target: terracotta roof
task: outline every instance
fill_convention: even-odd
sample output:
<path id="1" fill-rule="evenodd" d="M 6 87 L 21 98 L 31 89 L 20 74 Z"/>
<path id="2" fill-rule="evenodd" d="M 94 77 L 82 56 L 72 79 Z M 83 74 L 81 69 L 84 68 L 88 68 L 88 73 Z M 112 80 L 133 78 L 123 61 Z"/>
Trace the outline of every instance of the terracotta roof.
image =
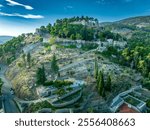
<path id="1" fill-rule="evenodd" d="M 120 106 L 119 111 L 119 113 L 140 113 L 138 111 L 132 108 L 128 108 L 130 107 L 128 105 L 124 103 L 124 104 Z"/>

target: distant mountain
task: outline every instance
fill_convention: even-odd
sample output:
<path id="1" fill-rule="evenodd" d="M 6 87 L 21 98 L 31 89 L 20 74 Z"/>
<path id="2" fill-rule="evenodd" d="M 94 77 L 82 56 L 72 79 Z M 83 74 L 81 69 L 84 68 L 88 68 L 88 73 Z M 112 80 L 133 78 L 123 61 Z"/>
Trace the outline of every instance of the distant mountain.
<path id="1" fill-rule="evenodd" d="M 0 44 L 3 44 L 8 41 L 12 39 L 14 37 L 10 36 L 0 36 Z"/>
<path id="2" fill-rule="evenodd" d="M 102 23 L 103 26 L 107 29 L 111 30 L 111 32 L 120 34 L 124 36 L 129 39 L 135 37 L 133 38 L 138 38 L 142 39 L 142 41 L 148 37 L 149 37 L 150 33 L 149 34 L 150 30 L 150 16 L 141 16 L 137 17 L 133 17 L 129 18 L 114 22 L 106 23 Z"/>
<path id="3" fill-rule="evenodd" d="M 118 23 L 130 25 L 139 26 L 140 25 L 145 27 L 146 26 L 150 26 L 150 21 L 149 23 L 150 19 L 150 16 L 140 16 L 138 17 L 133 17 L 122 20 L 117 22 Z"/>

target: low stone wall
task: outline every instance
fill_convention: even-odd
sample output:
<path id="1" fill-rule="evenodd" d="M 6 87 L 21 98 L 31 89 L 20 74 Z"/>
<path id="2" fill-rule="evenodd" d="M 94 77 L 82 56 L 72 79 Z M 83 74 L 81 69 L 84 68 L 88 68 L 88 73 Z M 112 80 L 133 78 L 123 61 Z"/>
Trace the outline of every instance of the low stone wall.
<path id="1" fill-rule="evenodd" d="M 52 101 L 55 102 L 59 100 L 61 100 L 77 92 L 83 89 L 80 87 L 72 91 L 71 92 L 64 95 L 55 100 Z"/>
<path id="2" fill-rule="evenodd" d="M 58 108 L 67 106 L 73 104 L 78 101 L 81 97 L 82 95 L 82 90 L 79 95 L 75 98 L 69 101 L 67 101 L 63 103 L 57 103 L 53 102 L 52 104 L 53 106 Z M 62 98 L 62 100 L 63 100 L 63 99 Z"/>

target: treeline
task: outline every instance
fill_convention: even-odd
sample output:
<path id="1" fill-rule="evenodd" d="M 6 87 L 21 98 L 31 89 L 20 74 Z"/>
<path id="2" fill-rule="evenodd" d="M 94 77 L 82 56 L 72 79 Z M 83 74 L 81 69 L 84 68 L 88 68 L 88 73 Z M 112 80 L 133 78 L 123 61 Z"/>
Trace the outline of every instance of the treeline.
<path id="1" fill-rule="evenodd" d="M 23 46 L 22 42 L 24 39 L 24 35 L 19 35 L 21 36 L 15 37 L 11 40 L 6 42 L 5 44 L 1 45 L 0 46 L 0 57 L 4 60 L 6 60 L 4 61 L 8 63 L 8 64 L 15 59 L 17 51 L 19 54 L 19 49 L 20 51 Z"/>
<path id="2" fill-rule="evenodd" d="M 4 55 L 6 53 L 15 53 L 17 49 L 22 47 L 21 41 L 22 42 L 24 40 L 24 36 L 23 35 L 19 35 L 21 36 L 15 37 L 11 40 L 6 42 L 5 44 L 1 45 L 0 46 L 0 56 Z"/>
<path id="3" fill-rule="evenodd" d="M 53 26 L 50 24 L 49 24 L 45 27 L 46 26 L 41 26 L 40 29 L 37 29 L 37 32 L 41 33 L 39 34 L 49 33 L 53 36 L 58 36 L 60 38 L 68 38 L 74 40 L 83 40 L 90 41 L 94 40 L 99 39 L 103 41 L 107 40 L 105 39 L 110 39 L 119 40 L 123 38 L 118 34 L 115 34 L 109 31 L 110 30 L 106 30 L 103 28 L 97 27 L 98 23 L 98 20 L 91 17 L 85 17 L 81 16 L 83 17 L 78 17 L 68 18 L 60 19 L 56 20 L 56 21 Z M 92 23 L 96 25 L 95 27 L 87 26 L 89 25 L 84 25 L 81 23 L 79 23 L 83 21 L 83 20 L 88 23 L 90 21 L 95 21 Z M 80 22 L 77 24 L 72 22 Z"/>
<path id="4" fill-rule="evenodd" d="M 149 76 L 150 78 L 150 45 L 147 45 L 146 48 L 144 44 L 136 44 L 134 48 L 132 44 L 132 47 L 129 47 L 123 50 L 122 53 L 123 58 L 122 61 L 123 64 L 131 67 L 132 68 L 137 70 L 141 72 L 144 76 L 148 77 Z"/>
<path id="5" fill-rule="evenodd" d="M 142 82 L 144 87 L 145 87 L 150 90 L 150 45 L 147 44 L 147 45 L 141 42 L 142 43 L 134 42 L 137 40 L 130 42 L 130 46 L 127 48 L 126 48 L 122 51 L 122 55 L 121 60 L 120 59 L 121 64 L 131 67 L 132 69 L 136 69 L 137 71 L 141 72 L 141 74 L 145 77 L 143 81 Z"/>

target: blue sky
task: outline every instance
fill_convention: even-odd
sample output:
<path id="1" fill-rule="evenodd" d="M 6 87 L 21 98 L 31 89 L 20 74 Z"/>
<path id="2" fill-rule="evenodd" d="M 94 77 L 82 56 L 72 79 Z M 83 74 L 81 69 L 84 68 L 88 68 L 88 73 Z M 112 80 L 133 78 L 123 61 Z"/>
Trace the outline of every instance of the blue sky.
<path id="1" fill-rule="evenodd" d="M 150 13 L 150 0 L 0 0 L 0 35 L 11 35 L 16 36 L 22 33 L 33 32 L 36 28 L 41 26 L 42 25 L 47 25 L 50 21 L 50 23 L 54 23 L 55 20 L 59 18 L 69 17 L 76 16 L 91 16 L 99 19 L 100 22 L 113 21 L 135 16 L 149 15 Z"/>

